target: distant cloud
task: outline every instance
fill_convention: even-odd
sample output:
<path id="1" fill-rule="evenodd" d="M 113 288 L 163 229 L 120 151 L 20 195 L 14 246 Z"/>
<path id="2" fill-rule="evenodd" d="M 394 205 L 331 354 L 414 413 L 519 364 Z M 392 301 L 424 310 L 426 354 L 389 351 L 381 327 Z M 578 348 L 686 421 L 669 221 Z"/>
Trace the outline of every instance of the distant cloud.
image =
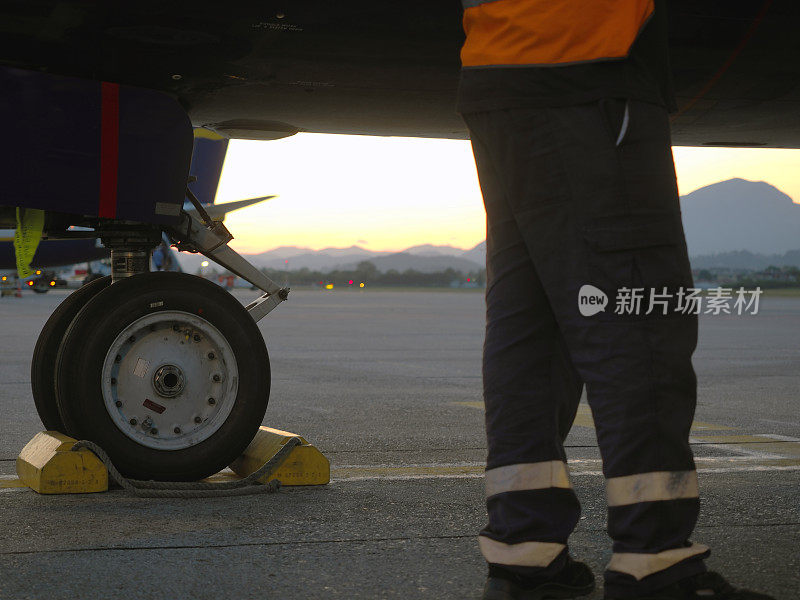
<path id="1" fill-rule="evenodd" d="M 366 244 L 369 243 L 365 240 L 359 240 L 358 239 L 357 244 Z"/>

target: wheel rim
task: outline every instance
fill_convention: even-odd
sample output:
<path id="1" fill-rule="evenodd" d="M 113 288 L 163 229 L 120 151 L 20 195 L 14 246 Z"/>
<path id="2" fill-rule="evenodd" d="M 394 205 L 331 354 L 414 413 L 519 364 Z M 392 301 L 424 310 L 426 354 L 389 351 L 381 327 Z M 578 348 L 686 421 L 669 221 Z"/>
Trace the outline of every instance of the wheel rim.
<path id="1" fill-rule="evenodd" d="M 233 408 L 238 390 L 238 370 L 233 350 L 219 330 L 203 318 L 183 311 L 162 311 L 140 318 L 124 329 L 112 343 L 103 363 L 102 389 L 105 406 L 116 426 L 128 437 L 143 446 L 160 450 L 179 450 L 194 446 L 213 435 L 225 423 Z"/>

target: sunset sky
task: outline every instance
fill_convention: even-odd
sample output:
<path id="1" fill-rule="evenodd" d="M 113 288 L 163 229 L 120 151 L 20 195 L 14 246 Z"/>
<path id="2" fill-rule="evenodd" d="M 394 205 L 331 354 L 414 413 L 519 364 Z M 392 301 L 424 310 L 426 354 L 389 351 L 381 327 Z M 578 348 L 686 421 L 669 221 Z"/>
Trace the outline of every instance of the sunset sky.
<path id="1" fill-rule="evenodd" d="M 254 253 L 286 245 L 316 249 L 357 245 L 373 250 L 400 250 L 423 243 L 471 248 L 485 238 L 485 217 L 469 142 L 452 140 L 306 134 L 301 134 L 281 140 L 267 142 L 231 141 L 216 200 L 222 202 L 278 193 L 279 198 L 231 214 L 225 222 L 236 238 L 232 244 L 239 252 Z M 675 147 L 674 152 L 681 194 L 685 194 L 705 185 L 734 177 L 770 183 L 800 201 L 800 150 L 693 148 Z"/>

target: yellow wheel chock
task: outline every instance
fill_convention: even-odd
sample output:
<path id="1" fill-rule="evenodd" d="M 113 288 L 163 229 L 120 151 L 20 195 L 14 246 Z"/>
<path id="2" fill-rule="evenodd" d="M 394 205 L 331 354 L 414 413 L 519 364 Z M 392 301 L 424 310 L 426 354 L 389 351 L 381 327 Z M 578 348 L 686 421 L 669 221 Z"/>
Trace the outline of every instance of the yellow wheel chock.
<path id="1" fill-rule="evenodd" d="M 17 474 L 21 483 L 41 494 L 72 494 L 108 491 L 108 471 L 100 459 L 87 448 L 71 451 L 77 440 L 55 431 L 39 432 L 23 449 L 16 460 Z M 322 485 L 330 482 L 330 464 L 327 458 L 314 446 L 301 437 L 285 431 L 262 426 L 243 454 L 229 466 L 239 477 L 246 477 L 263 466 L 291 439 L 299 437 L 302 443 L 291 450 L 287 459 L 273 472 L 264 478 L 277 479 L 285 486 Z"/>
<path id="2" fill-rule="evenodd" d="M 327 458 L 314 446 L 310 444 L 302 437 L 289 432 L 262 426 L 256 434 L 253 440 L 240 457 L 229 466 L 238 476 L 245 477 L 254 472 L 264 465 L 290 438 L 299 437 L 302 443 L 293 450 L 285 461 L 270 477 L 279 480 L 283 486 L 323 485 L 330 482 L 330 464 Z"/>
<path id="3" fill-rule="evenodd" d="M 87 449 L 70 451 L 76 440 L 56 431 L 39 432 L 23 449 L 16 460 L 17 475 L 23 484 L 41 494 L 68 494 L 102 492 L 108 490 L 108 474 L 106 468 L 97 456 Z"/>

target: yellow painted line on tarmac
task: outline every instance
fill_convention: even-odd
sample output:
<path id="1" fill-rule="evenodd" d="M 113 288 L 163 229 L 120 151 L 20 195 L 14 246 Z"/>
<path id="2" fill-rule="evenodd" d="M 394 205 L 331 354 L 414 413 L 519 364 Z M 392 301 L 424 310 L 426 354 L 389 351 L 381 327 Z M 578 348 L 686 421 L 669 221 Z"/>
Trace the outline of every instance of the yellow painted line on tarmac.
<path id="1" fill-rule="evenodd" d="M 480 478 L 484 476 L 484 463 L 472 462 L 467 463 L 416 464 L 396 465 L 352 465 L 332 466 L 331 477 L 333 482 L 398 480 Z M 710 474 L 725 473 L 775 471 L 800 471 L 800 460 L 792 458 L 764 458 L 752 456 L 726 456 L 696 458 L 698 472 Z M 602 476 L 602 465 L 600 459 L 574 459 L 568 461 L 571 476 Z"/>
<path id="2" fill-rule="evenodd" d="M 481 462 L 462 462 L 460 463 L 386 465 L 352 465 L 332 466 L 331 471 L 332 482 L 433 479 L 475 479 L 484 477 L 485 465 Z M 763 458 L 759 456 L 726 456 L 722 457 L 696 457 L 697 472 L 712 474 L 725 473 L 776 471 L 800 471 L 800 458 Z M 602 476 L 602 464 L 600 459 L 573 459 L 569 460 L 570 476 Z M 9 491 L 26 487 L 17 477 L 0 479 L 0 491 Z M 224 471 L 204 480 L 216 483 L 238 479 L 237 475 Z"/>
<path id="3" fill-rule="evenodd" d="M 8 479 L 0 479 L 0 489 L 9 489 L 22 488 L 27 487 L 16 477 Z"/>
<path id="4" fill-rule="evenodd" d="M 204 479 L 201 481 L 208 483 L 226 483 L 243 479 L 238 475 L 229 469 L 225 469 L 219 472 Z"/>
<path id="5" fill-rule="evenodd" d="M 800 459 L 792 458 L 764 458 L 757 456 L 728 456 L 724 457 L 696 457 L 695 460 L 698 472 L 734 472 L 740 470 L 748 471 L 759 470 L 794 470 L 800 468 Z"/>
<path id="6" fill-rule="evenodd" d="M 573 426 L 590 428 L 594 429 L 595 427 L 591 411 L 588 405 L 580 403 Z M 736 431 L 738 428 L 723 425 L 719 425 L 705 422 L 694 421 L 692 425 L 692 431 L 721 431 L 725 430 Z M 465 406 L 482 410 L 484 409 L 484 403 L 475 401 L 463 401 L 459 402 L 453 402 L 452 404 Z"/>
<path id="7" fill-rule="evenodd" d="M 737 431 L 739 428 L 717 424 L 694 421 L 692 424 L 692 431 L 705 431 L 703 430 L 712 431 Z"/>
<path id="8" fill-rule="evenodd" d="M 468 478 L 483 477 L 485 469 L 484 463 L 466 464 L 416 465 L 389 466 L 385 465 L 355 465 L 331 468 L 331 479 L 336 480 L 402 479 L 437 478 Z"/>
<path id="9" fill-rule="evenodd" d="M 732 472 L 738 470 L 770 470 L 793 469 L 800 464 L 800 439 L 787 436 L 764 434 L 751 435 L 743 434 L 735 427 L 698 421 L 694 421 L 692 425 L 691 443 L 704 445 L 725 452 L 730 456 L 706 458 L 695 457 L 699 469 L 716 472 Z M 589 405 L 579 404 L 574 424 L 579 427 L 594 428 L 594 423 Z M 484 408 L 483 402 L 455 402 L 454 404 L 480 409 Z M 741 462 L 744 457 L 751 462 Z M 708 432 L 724 432 L 709 435 Z"/>
<path id="10" fill-rule="evenodd" d="M 574 426 L 585 427 L 594 429 L 595 426 L 590 408 L 587 404 L 580 404 L 574 422 Z M 735 432 L 738 428 L 699 421 L 694 421 L 691 426 L 692 431 L 722 431 L 727 430 Z"/>
<path id="11" fill-rule="evenodd" d="M 465 406 L 482 410 L 484 409 L 484 403 L 481 401 L 457 401 L 450 404 Z"/>
<path id="12" fill-rule="evenodd" d="M 749 454 L 794 459 L 800 459 L 800 442 L 786 441 L 766 435 L 696 435 L 692 437 L 693 441 L 711 445 L 719 449 L 729 448 L 734 451 L 743 452 Z"/>
<path id="13" fill-rule="evenodd" d="M 584 404 L 579 404 L 573 426 L 589 428 L 595 429 L 595 425 L 593 419 L 589 406 Z"/>

